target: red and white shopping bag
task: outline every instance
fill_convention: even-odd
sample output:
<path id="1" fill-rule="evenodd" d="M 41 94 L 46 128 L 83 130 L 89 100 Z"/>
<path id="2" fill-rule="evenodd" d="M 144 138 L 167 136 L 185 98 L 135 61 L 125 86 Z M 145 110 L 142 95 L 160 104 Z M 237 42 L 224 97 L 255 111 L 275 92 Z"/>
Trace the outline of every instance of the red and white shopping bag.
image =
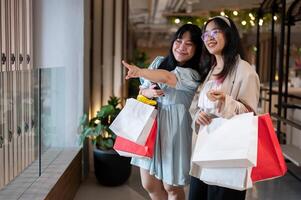
<path id="1" fill-rule="evenodd" d="M 157 111 L 154 106 L 149 105 L 132 98 L 127 100 L 125 105 L 121 111 L 117 116 L 109 127 L 115 134 L 123 138 L 125 138 L 131 141 L 141 145 L 145 144 L 156 117 Z"/>
<path id="2" fill-rule="evenodd" d="M 155 143 L 156 139 L 157 131 L 157 120 L 155 120 L 146 142 L 145 145 L 140 145 L 124 138 L 117 136 L 115 143 L 113 148 L 117 151 L 119 155 L 129 157 L 146 157 L 150 158 L 153 156 Z"/>
<path id="3" fill-rule="evenodd" d="M 287 168 L 281 149 L 280 145 L 273 127 L 272 121 L 269 114 L 266 114 L 258 116 L 258 143 L 257 162 L 257 166 L 252 168 L 251 178 L 253 182 L 274 178 L 282 176 L 287 172 Z"/>

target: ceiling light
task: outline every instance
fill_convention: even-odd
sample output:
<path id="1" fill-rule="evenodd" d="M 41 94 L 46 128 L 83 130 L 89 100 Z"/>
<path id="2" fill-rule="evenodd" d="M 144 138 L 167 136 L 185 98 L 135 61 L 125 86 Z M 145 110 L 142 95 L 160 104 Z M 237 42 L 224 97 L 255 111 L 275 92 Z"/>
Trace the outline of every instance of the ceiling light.
<path id="1" fill-rule="evenodd" d="M 238 11 L 233 11 L 233 15 L 236 16 L 238 15 Z"/>
<path id="2" fill-rule="evenodd" d="M 181 22 L 179 18 L 177 18 L 173 21 L 177 24 L 179 24 Z"/>

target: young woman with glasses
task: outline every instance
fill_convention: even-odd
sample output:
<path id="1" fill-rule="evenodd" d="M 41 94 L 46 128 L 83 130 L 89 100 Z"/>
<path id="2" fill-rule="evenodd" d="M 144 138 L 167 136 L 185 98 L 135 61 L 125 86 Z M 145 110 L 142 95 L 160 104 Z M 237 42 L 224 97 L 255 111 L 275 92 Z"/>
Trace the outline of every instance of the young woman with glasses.
<path id="1" fill-rule="evenodd" d="M 140 171 L 142 184 L 153 200 L 184 200 L 185 198 L 183 187 L 189 184 L 190 180 L 189 172 L 190 168 L 190 164 L 192 133 L 191 125 L 192 121 L 188 110 L 196 90 L 201 81 L 200 58 L 203 43 L 201 39 L 201 30 L 198 26 L 190 24 L 185 24 L 179 28 L 175 34 L 170 47 L 169 54 L 165 57 L 157 57 L 151 64 L 149 69 L 142 69 L 124 62 L 122 63 L 128 70 L 126 78 L 142 77 L 144 81 L 140 88 L 140 93 L 149 98 L 157 97 L 158 107 L 158 129 L 154 154 L 151 159 L 139 158 L 132 158 L 131 164 L 140 167 Z M 161 89 L 155 89 L 156 85 L 152 84 L 153 82 L 158 84 Z"/>
<path id="2" fill-rule="evenodd" d="M 221 16 L 216 16 L 207 21 L 203 29 L 202 39 L 205 45 L 202 50 L 201 59 L 204 63 L 204 67 L 210 70 L 204 82 L 199 86 L 190 108 L 190 112 L 193 120 L 193 127 L 195 127 L 196 132 L 193 137 L 195 140 L 200 126 L 204 126 L 210 124 L 213 117 L 217 117 L 230 118 L 235 115 L 247 112 L 256 112 L 257 106 L 259 99 L 259 89 L 260 85 L 258 76 L 251 65 L 242 59 L 243 55 L 239 34 L 235 25 L 231 19 Z M 207 184 L 200 180 L 201 168 L 192 163 L 190 174 L 192 175 L 190 187 L 189 200 L 195 200 L 199 199 L 206 200 L 241 200 L 245 199 L 246 191 L 239 191 L 222 187 Z"/>

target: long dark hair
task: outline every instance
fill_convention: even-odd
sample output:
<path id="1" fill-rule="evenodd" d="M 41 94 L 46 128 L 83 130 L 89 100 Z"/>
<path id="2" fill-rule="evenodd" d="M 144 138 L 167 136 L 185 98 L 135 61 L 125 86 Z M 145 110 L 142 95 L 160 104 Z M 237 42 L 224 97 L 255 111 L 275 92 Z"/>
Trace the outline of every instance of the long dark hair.
<path id="1" fill-rule="evenodd" d="M 174 41 L 182 38 L 184 33 L 189 32 L 191 38 L 190 38 L 192 42 L 195 46 L 195 52 L 192 58 L 186 62 L 181 67 L 187 68 L 191 68 L 197 71 L 201 74 L 200 67 L 200 59 L 203 42 L 201 39 L 201 34 L 202 32 L 200 28 L 196 25 L 190 24 L 185 24 L 178 29 L 173 38 L 171 42 L 171 45 L 169 49 L 169 54 L 167 55 L 159 66 L 158 69 L 164 69 L 170 71 L 174 70 L 179 64 L 176 60 L 173 54 L 172 49 Z"/>
<path id="2" fill-rule="evenodd" d="M 235 67 L 238 60 L 238 56 L 239 56 L 244 59 L 244 54 L 238 30 L 234 23 L 230 18 L 225 19 L 223 19 L 220 17 L 215 17 L 213 18 L 208 20 L 204 26 L 203 28 L 203 32 L 205 32 L 206 28 L 209 23 L 213 21 L 217 27 L 218 28 L 223 32 L 225 40 L 225 45 L 222 51 L 222 55 L 224 60 L 224 65 L 223 70 L 219 73 L 219 78 L 224 78 L 233 71 L 234 67 Z M 205 46 L 204 46 L 202 50 L 202 64 L 205 69 L 209 69 L 216 64 L 215 56 L 209 53 L 209 52 Z M 227 19 L 229 20 L 230 26 L 228 25 L 226 21 Z"/>

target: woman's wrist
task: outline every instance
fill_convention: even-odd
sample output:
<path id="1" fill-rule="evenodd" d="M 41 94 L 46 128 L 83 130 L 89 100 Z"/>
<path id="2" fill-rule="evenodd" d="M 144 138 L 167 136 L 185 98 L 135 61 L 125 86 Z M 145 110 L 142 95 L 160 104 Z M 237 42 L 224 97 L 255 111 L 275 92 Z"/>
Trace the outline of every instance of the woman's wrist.
<path id="1" fill-rule="evenodd" d="M 146 70 L 142 68 L 138 68 L 137 73 L 138 77 L 144 77 L 144 70 Z"/>
<path id="2" fill-rule="evenodd" d="M 139 95 L 140 94 L 144 96 L 146 95 L 144 93 L 145 89 L 140 89 Z"/>
<path id="3" fill-rule="evenodd" d="M 140 94 L 148 98 L 150 98 L 149 94 L 147 93 L 147 89 L 141 89 L 140 92 Z"/>

